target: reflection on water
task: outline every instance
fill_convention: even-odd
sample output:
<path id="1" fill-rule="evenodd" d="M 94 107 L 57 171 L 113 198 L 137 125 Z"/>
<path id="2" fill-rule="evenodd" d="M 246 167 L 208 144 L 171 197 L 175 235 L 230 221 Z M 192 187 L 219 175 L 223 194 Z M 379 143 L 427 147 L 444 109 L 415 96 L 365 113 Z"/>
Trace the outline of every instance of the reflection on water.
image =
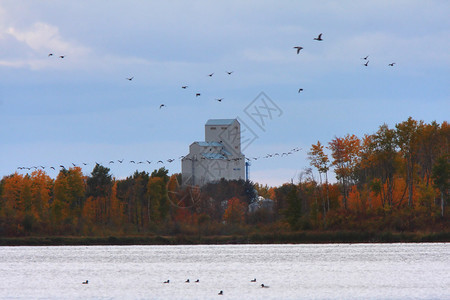
<path id="1" fill-rule="evenodd" d="M 93 246 L 43 247 L 0 247 L 0 298 L 5 299 L 210 299 L 218 297 L 222 299 L 410 299 L 450 299 L 450 244 L 445 243 L 429 244 L 335 244 L 313 245 L 207 245 L 185 246 Z M 261 283 L 271 287 L 261 288 Z M 217 294 L 222 290 L 223 296 Z M 89 284 L 81 284 L 87 280 Z M 251 282 L 255 277 L 257 282 Z"/>

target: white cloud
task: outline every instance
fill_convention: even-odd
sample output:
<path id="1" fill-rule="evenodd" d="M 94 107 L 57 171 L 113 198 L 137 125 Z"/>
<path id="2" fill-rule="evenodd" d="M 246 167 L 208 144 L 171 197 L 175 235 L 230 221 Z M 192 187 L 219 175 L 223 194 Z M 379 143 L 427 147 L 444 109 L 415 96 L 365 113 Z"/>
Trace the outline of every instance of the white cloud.
<path id="1" fill-rule="evenodd" d="M 6 41 L 4 48 L 10 48 L 8 52 L 15 53 L 14 57 L 7 60 L 1 60 L 0 65 L 11 67 L 29 67 L 32 69 L 39 69 L 54 65 L 49 62 L 47 55 L 52 52 L 56 57 L 63 55 L 69 57 L 78 58 L 72 61 L 72 66 L 77 63 L 91 52 L 87 47 L 80 45 L 75 42 L 68 41 L 61 36 L 58 27 L 42 22 L 37 22 L 26 29 L 20 29 L 13 26 L 5 27 L 7 26 L 0 27 L 0 37 L 3 36 Z M 7 37 L 13 40 L 6 40 Z"/>
<path id="2" fill-rule="evenodd" d="M 71 48 L 69 44 L 61 39 L 58 28 L 44 23 L 39 22 L 34 24 L 30 29 L 23 31 L 17 29 L 13 27 L 9 27 L 6 32 L 16 39 L 26 44 L 31 48 L 36 51 L 48 50 L 50 51 L 55 50 L 61 52 L 65 52 Z"/>

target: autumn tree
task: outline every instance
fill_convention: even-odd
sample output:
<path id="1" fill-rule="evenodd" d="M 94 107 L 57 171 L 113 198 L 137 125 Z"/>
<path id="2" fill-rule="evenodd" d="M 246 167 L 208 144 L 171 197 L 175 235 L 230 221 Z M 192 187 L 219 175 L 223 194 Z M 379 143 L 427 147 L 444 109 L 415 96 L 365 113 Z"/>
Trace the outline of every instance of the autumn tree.
<path id="1" fill-rule="evenodd" d="M 87 180 L 87 196 L 89 200 L 95 202 L 92 204 L 96 212 L 96 221 L 100 223 L 104 224 L 108 223 L 110 217 L 111 199 L 111 189 L 113 184 L 112 177 L 109 173 L 110 169 L 99 164 L 96 164 L 91 173 L 91 175 Z"/>
<path id="2" fill-rule="evenodd" d="M 42 170 L 39 169 L 31 173 L 31 186 L 32 204 L 32 208 L 33 214 L 38 222 L 48 225 L 49 211 L 51 200 L 51 196 L 53 188 L 53 180 Z"/>
<path id="3" fill-rule="evenodd" d="M 157 176 L 153 176 L 149 179 L 147 188 L 149 201 L 147 206 L 148 212 L 149 221 L 156 222 L 162 221 L 167 217 L 169 210 L 169 201 L 165 183 L 164 178 Z"/>
<path id="4" fill-rule="evenodd" d="M 178 179 L 180 174 L 173 174 L 170 178 L 167 185 L 168 199 L 171 205 L 171 216 L 175 222 L 187 222 L 187 221 L 191 215 L 193 209 L 194 203 L 191 201 L 192 199 L 190 192 L 191 191 L 190 187 L 186 187 L 184 190 L 180 187 Z"/>
<path id="5" fill-rule="evenodd" d="M 317 144 L 313 144 L 309 152 L 308 153 L 308 157 L 310 161 L 310 165 L 316 168 L 319 174 L 319 184 L 321 192 L 321 196 L 323 196 L 322 187 L 323 186 L 322 181 L 322 174 L 325 175 L 326 201 L 326 206 L 323 198 L 323 205 L 324 215 L 330 208 L 329 195 L 328 182 L 328 178 L 327 174 L 329 170 L 330 164 L 328 157 L 323 151 L 324 147 L 318 140 Z"/>
<path id="6" fill-rule="evenodd" d="M 284 211 L 284 214 L 287 221 L 293 230 L 294 229 L 298 229 L 300 225 L 300 220 L 302 216 L 302 199 L 299 197 L 297 189 L 295 186 L 292 186 L 289 192 L 288 192 L 286 201 L 287 203 L 287 207 Z"/>
<path id="7" fill-rule="evenodd" d="M 360 149 L 360 142 L 359 138 L 354 135 L 347 134 L 344 138 L 340 138 L 336 137 L 329 143 L 329 148 L 332 152 L 333 161 L 332 161 L 337 179 L 340 180 L 343 190 L 343 203 L 345 210 L 347 207 L 347 199 L 349 190 L 349 186 L 352 182 L 352 178 L 354 178 L 354 174 L 355 168 L 358 162 Z"/>
<path id="8" fill-rule="evenodd" d="M 241 202 L 239 198 L 238 197 L 234 197 L 230 199 L 229 199 L 227 203 L 227 207 L 225 211 L 223 216 L 223 220 L 227 222 L 229 224 L 241 224 L 244 222 L 245 218 L 245 213 L 247 209 L 247 205 L 245 203 Z"/>
<path id="9" fill-rule="evenodd" d="M 440 145 L 443 140 L 442 138 L 440 125 L 435 121 L 434 121 L 429 124 L 419 124 L 420 128 L 420 134 L 418 135 L 417 146 L 417 159 L 419 170 L 419 176 L 424 179 L 427 186 L 430 184 L 430 180 L 431 178 L 433 165 L 440 154 Z"/>
<path id="10" fill-rule="evenodd" d="M 110 203 L 110 221 L 113 225 L 117 226 L 122 225 L 125 219 L 124 214 L 124 207 L 122 202 L 118 199 L 117 194 L 117 182 L 115 181 L 112 186 L 111 190 Z"/>
<path id="11" fill-rule="evenodd" d="M 417 140 L 420 134 L 418 122 L 409 117 L 408 120 L 401 123 L 396 124 L 396 143 L 400 150 L 405 162 L 406 181 L 408 189 L 408 204 L 410 207 L 413 206 L 414 173 L 417 156 L 418 146 Z"/>
<path id="12" fill-rule="evenodd" d="M 145 224 L 148 224 L 149 217 L 148 216 L 148 198 L 147 187 L 150 176 L 148 172 L 140 172 L 136 171 L 133 175 L 117 182 L 117 197 L 124 205 L 124 210 L 129 224 L 135 225 L 138 231 L 143 228 Z"/>
<path id="13" fill-rule="evenodd" d="M 51 216 L 52 224 L 57 228 L 62 225 L 63 220 L 66 225 L 71 226 L 74 221 L 78 221 L 81 215 L 82 209 L 84 203 L 86 186 L 85 188 L 85 180 L 80 167 L 69 168 L 69 170 L 63 168 L 59 173 L 55 181 L 54 188 L 54 196 L 51 208 Z"/>
<path id="14" fill-rule="evenodd" d="M 433 168 L 432 172 L 432 176 L 434 183 L 435 187 L 440 191 L 441 212 L 441 216 L 444 216 L 445 203 L 448 191 L 450 188 L 450 170 L 449 155 L 443 156 L 439 158 Z"/>
<path id="15" fill-rule="evenodd" d="M 374 191 L 379 191 L 382 199 L 382 206 L 386 205 L 393 206 L 393 197 L 394 175 L 398 166 L 397 161 L 397 147 L 395 130 L 389 128 L 387 124 L 383 124 L 376 133 L 372 136 L 370 145 L 374 161 L 373 163 L 377 174 L 381 181 L 379 186 L 373 186 Z M 386 190 L 382 187 L 386 184 Z"/>
<path id="16" fill-rule="evenodd" d="M 16 235 L 20 234 L 18 226 L 23 220 L 23 211 L 24 207 L 22 202 L 21 204 L 21 193 L 22 187 L 23 175 L 16 173 L 7 176 L 2 179 L 2 193 L 0 199 L 2 203 L 0 213 L 0 233 L 7 235 Z"/>
<path id="17" fill-rule="evenodd" d="M 270 188 L 267 184 L 263 185 L 258 183 L 255 183 L 254 187 L 256 190 L 258 195 L 263 197 L 265 198 L 269 198 L 269 199 L 273 198 L 273 195 L 271 193 L 271 186 Z"/>

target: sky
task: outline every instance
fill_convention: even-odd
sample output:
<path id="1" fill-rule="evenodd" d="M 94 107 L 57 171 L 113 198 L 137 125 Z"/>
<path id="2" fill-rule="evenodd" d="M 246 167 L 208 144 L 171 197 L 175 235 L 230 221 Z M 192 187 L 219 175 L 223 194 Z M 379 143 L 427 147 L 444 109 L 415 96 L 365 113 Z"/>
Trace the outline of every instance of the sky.
<path id="1" fill-rule="evenodd" d="M 204 126 L 207 120 L 238 118 L 252 137 L 243 147 L 245 157 L 261 157 L 251 161 L 250 180 L 271 186 L 297 180 L 304 169 L 310 167 L 306 152 L 318 141 L 326 145 L 334 138 L 352 134 L 359 136 L 375 133 L 384 122 L 392 127 L 410 117 L 428 123 L 450 121 L 450 1 L 397 0 L 351 1 L 124 1 L 107 0 L 49 1 L 0 0 L 0 178 L 11 174 L 31 172 L 18 167 L 44 166 L 48 175 L 55 179 L 60 165 L 81 167 L 88 176 L 97 162 L 107 166 L 114 177 L 120 179 L 130 176 L 137 170 L 150 172 L 164 165 L 170 174 L 181 172 L 180 156 L 187 155 L 191 142 L 204 140 Z M 283 157 L 261 158 L 268 154 L 287 152 L 298 147 L 302 150 Z M 153 163 L 132 164 L 131 160 Z M 321 32 L 323 41 L 314 40 Z M 298 54 L 295 46 L 304 47 Z"/>

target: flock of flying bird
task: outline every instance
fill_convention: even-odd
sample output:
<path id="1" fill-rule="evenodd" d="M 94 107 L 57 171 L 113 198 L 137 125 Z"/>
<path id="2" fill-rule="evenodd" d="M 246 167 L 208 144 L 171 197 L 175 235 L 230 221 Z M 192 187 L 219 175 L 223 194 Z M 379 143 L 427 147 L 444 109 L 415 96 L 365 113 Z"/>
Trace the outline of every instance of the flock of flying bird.
<path id="1" fill-rule="evenodd" d="M 255 161 L 259 159 L 266 159 L 278 157 L 285 157 L 293 154 L 303 149 L 299 148 L 301 147 L 296 147 L 286 152 L 274 153 L 270 153 L 263 156 L 253 157 L 249 158 L 245 158 L 245 160 L 250 161 L 254 160 Z M 107 164 L 109 165 L 117 163 L 121 164 L 126 163 L 139 165 L 144 164 L 150 165 L 154 161 L 147 160 L 143 161 L 139 161 L 133 160 L 125 161 L 125 158 L 120 160 L 110 160 Z M 56 170 L 56 166 L 48 166 L 50 167 L 39 165 L 41 166 L 23 167 L 18 167 L 17 170 L 39 170 L 37 169 L 44 170 L 47 168 L 52 170 Z M 175 161 L 175 158 L 171 158 L 166 160 L 159 160 L 155 163 L 158 165 L 164 166 L 166 162 L 171 163 Z M 79 167 L 91 165 L 88 163 L 84 162 L 80 164 L 72 163 L 70 167 Z M 63 165 L 59 165 L 60 170 L 66 170 L 67 168 Z M 227 159 L 228 161 L 232 161 L 241 160 L 241 158 L 235 158 L 231 160 Z M 95 162 L 94 166 L 95 165 L 103 165 L 103 163 Z M 179 159 L 182 159 L 186 156 L 180 156 Z M 202 159 L 207 159 L 203 157 Z"/>
<path id="2" fill-rule="evenodd" d="M 262 157 L 258 157 L 246 158 L 247 161 L 253 160 L 257 160 L 261 158 L 265 158 L 264 159 L 287 156 L 301 150 L 299 147 L 298 147 L 286 152 L 278 153 L 268 154 Z M 17 169 L 21 170 L 42 169 L 42 170 L 46 168 L 45 166 L 35 166 L 31 167 L 18 167 Z M 148 160 L 144 161 L 137 161 L 131 160 L 127 163 L 134 164 L 150 164 L 153 162 Z M 156 163 L 164 165 L 165 162 L 171 163 L 176 160 L 173 158 L 164 161 L 159 159 Z M 300 46 L 295 46 L 292 48 L 296 49 L 296 54 L 300 54 L 304 47 Z M 323 41 L 323 34 L 321 33 L 312 40 L 319 41 Z M 115 161 L 110 159 L 109 164 L 120 163 L 121 165 L 124 161 L 124 159 Z M 362 58 L 365 61 L 364 66 L 367 67 L 369 63 L 369 57 L 368 55 Z M 88 163 L 76 164 L 72 163 L 73 168 L 81 165 L 85 166 L 89 165 Z M 226 71 L 226 75 L 232 75 L 235 71 Z M 129 81 L 134 80 L 134 76 L 124 78 Z M 224 98 L 216 98 L 215 101 L 222 102 Z M 392 67 L 397 63 L 393 62 L 388 64 L 388 66 Z M 163 103 L 158 107 L 161 109 L 167 106 Z M 185 90 L 190 86 L 184 85 L 180 87 Z M 304 92 L 304 88 L 299 88 L 298 93 Z M 195 95 L 195 97 L 200 97 L 202 93 L 198 92 Z M 59 55 L 59 59 L 64 59 L 66 55 Z M 58 165 L 62 170 L 67 168 L 63 165 Z M 206 75 L 213 78 L 214 72 Z M 55 166 L 50 166 L 49 169 L 56 170 Z M 48 57 L 52 57 L 55 55 L 49 52 Z M 183 159 L 185 157 L 180 155 L 179 159 Z M 94 162 L 96 165 L 101 163 Z"/>
<path id="3" fill-rule="evenodd" d="M 367 67 L 369 63 L 369 59 L 368 61 L 369 56 L 368 55 L 360 59 L 366 60 L 365 61 L 365 63 L 363 65 Z M 296 53 L 299 54 L 302 49 L 305 49 L 301 46 L 295 46 L 292 48 L 296 49 Z M 323 41 L 322 35 L 324 34 L 320 33 L 317 37 L 314 38 L 314 40 L 319 41 Z M 390 63 L 387 65 L 393 67 L 396 63 L 394 62 Z M 303 90 L 303 89 L 299 89 L 298 92 L 304 91 Z"/>
<path id="4" fill-rule="evenodd" d="M 129 80 L 127 81 L 132 81 L 134 78 L 134 76 L 130 77 L 126 77 L 125 79 Z M 224 98 L 216 98 L 215 100 L 219 102 L 222 102 Z M 189 87 L 188 85 L 184 85 L 180 87 L 185 90 Z M 159 109 L 161 109 L 166 106 L 163 102 L 161 105 L 160 103 Z M 195 97 L 200 97 L 201 95 L 201 93 L 200 92 L 196 92 Z M 226 74 L 230 75 L 235 72 L 233 71 L 226 71 Z M 214 74 L 214 72 L 207 75 L 208 77 L 212 77 Z"/>

